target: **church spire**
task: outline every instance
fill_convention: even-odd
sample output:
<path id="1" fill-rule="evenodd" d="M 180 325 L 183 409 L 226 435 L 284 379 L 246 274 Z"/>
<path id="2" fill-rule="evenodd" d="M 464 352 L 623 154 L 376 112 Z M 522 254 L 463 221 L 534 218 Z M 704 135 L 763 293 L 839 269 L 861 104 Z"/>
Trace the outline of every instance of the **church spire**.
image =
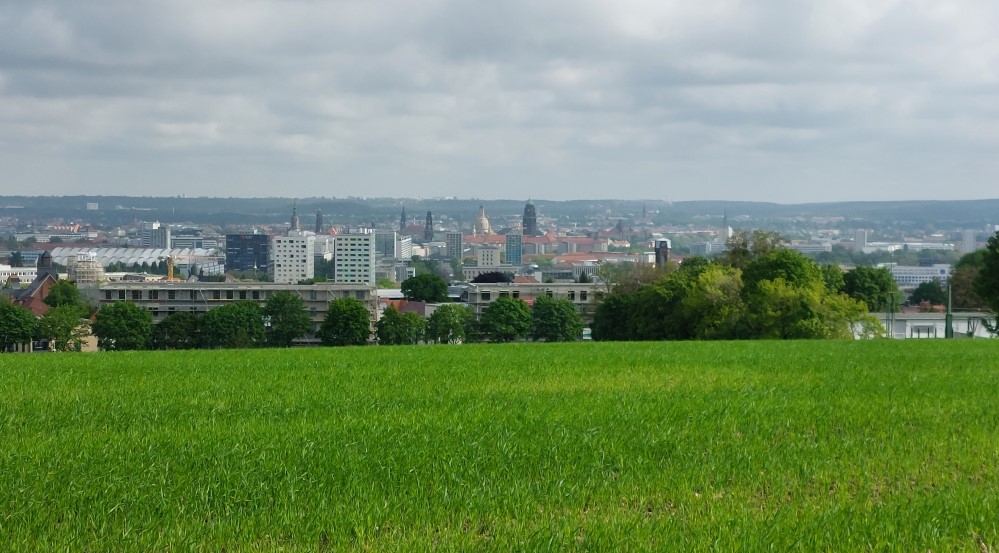
<path id="1" fill-rule="evenodd" d="M 297 201 L 296 199 L 293 208 L 293 213 L 291 219 L 290 231 L 300 231 L 301 229 L 300 224 L 299 217 L 297 213 Z"/>

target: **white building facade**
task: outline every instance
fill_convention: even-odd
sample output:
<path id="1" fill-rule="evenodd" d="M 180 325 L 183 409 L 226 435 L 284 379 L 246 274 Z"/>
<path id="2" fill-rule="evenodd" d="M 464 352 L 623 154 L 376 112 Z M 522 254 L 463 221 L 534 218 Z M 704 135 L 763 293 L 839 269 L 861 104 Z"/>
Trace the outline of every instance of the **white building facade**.
<path id="1" fill-rule="evenodd" d="M 289 235 L 272 237 L 270 245 L 268 268 L 273 282 L 283 284 L 296 284 L 301 281 L 313 278 L 315 269 L 315 242 L 316 238 L 313 233 L 300 231 L 289 231 Z"/>
<path id="2" fill-rule="evenodd" d="M 376 264 L 375 235 L 370 232 L 363 233 L 345 234 L 337 236 L 334 243 L 334 282 L 340 284 L 363 284 L 374 285 L 376 281 Z"/>

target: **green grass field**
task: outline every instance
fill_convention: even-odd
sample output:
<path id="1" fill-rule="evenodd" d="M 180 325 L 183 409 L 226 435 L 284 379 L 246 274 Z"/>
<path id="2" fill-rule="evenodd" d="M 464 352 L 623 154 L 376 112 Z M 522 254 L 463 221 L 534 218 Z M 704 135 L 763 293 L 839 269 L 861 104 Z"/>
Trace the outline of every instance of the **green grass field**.
<path id="1" fill-rule="evenodd" d="M 90 354 L 8 355 L 0 357 L 0 549 L 54 551 L 457 550 L 803 550 L 996 551 L 999 545 L 999 341 L 938 341 L 577 344 Z"/>

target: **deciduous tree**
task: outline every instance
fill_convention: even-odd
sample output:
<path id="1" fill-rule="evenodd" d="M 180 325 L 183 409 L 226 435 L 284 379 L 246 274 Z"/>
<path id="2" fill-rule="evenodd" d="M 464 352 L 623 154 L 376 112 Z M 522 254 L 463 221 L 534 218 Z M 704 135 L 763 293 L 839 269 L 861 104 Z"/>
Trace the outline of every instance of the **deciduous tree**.
<path id="1" fill-rule="evenodd" d="M 550 342 L 561 342 L 581 340 L 584 324 L 575 305 L 569 300 L 561 298 L 557 299 L 543 295 L 536 299 L 531 310 L 532 318 L 531 335 L 532 339 Z"/>
<path id="2" fill-rule="evenodd" d="M 97 312 L 91 331 L 98 337 L 98 348 L 107 351 L 143 350 L 148 348 L 152 334 L 152 315 L 145 309 L 131 302 L 121 301 L 104 306 Z"/>
<path id="3" fill-rule="evenodd" d="M 428 318 L 427 339 L 442 344 L 451 344 L 463 342 L 466 337 L 466 326 L 472 314 L 466 308 L 457 304 L 444 304 L 436 308 Z"/>
<path id="4" fill-rule="evenodd" d="M 208 311 L 202 317 L 200 327 L 201 346 L 208 348 L 252 348 L 262 346 L 265 342 L 266 336 L 262 312 L 258 304 L 250 301 L 237 301 Z"/>
<path id="5" fill-rule="evenodd" d="M 12 303 L 5 298 L 0 298 L 0 353 L 8 351 L 18 345 L 30 342 L 35 334 L 37 326 L 37 321 L 34 315 L 27 309 Z"/>
<path id="6" fill-rule="evenodd" d="M 435 303 L 447 301 L 448 295 L 447 282 L 443 279 L 435 274 L 431 273 L 424 273 L 407 279 L 401 283 L 401 288 L 402 292 L 406 299 L 413 301 L 419 301 Z"/>
<path id="7" fill-rule="evenodd" d="M 171 350 L 183 350 L 196 348 L 199 342 L 199 319 L 194 313 L 186 312 L 177 312 L 169 315 L 153 326 L 152 347 L 156 349 Z"/>
<path id="8" fill-rule="evenodd" d="M 80 306 L 71 304 L 52 308 L 46 312 L 39 322 L 38 331 L 41 336 L 52 341 L 56 351 L 77 351 L 82 347 L 89 332 L 89 321 L 82 318 Z"/>
<path id="9" fill-rule="evenodd" d="M 342 298 L 331 301 L 327 314 L 320 328 L 319 337 L 324 345 L 331 346 L 363 345 L 367 343 L 371 335 L 370 322 L 370 314 L 362 301 L 352 298 Z"/>
<path id="10" fill-rule="evenodd" d="M 376 334 L 379 344 L 388 345 L 403 345 L 416 344 L 422 339 L 426 326 L 426 320 L 415 313 L 401 313 L 391 305 L 383 313 L 376 325 Z"/>
<path id="11" fill-rule="evenodd" d="M 266 332 L 266 342 L 269 347 L 290 347 L 295 339 L 303 337 L 312 330 L 312 321 L 306 308 L 304 300 L 298 295 L 285 291 L 278 291 L 267 300 L 262 311 Z"/>
<path id="12" fill-rule="evenodd" d="M 939 279 L 933 279 L 933 280 L 919 284 L 912 293 L 909 299 L 910 303 L 917 305 L 926 302 L 932 305 L 944 305 L 947 301 L 947 295 L 943 288 Z"/>
<path id="13" fill-rule="evenodd" d="M 859 266 L 846 272 L 844 276 L 844 292 L 853 299 L 864 302 L 869 310 L 878 312 L 889 311 L 897 311 L 901 298 L 901 294 L 895 281 L 889 269 L 885 268 L 877 268 L 866 266 Z"/>
<path id="14" fill-rule="evenodd" d="M 490 303 L 482 315 L 479 324 L 481 332 L 490 340 L 494 342 L 509 342 L 525 338 L 530 331 L 532 322 L 530 307 L 521 300 L 504 296 Z"/>

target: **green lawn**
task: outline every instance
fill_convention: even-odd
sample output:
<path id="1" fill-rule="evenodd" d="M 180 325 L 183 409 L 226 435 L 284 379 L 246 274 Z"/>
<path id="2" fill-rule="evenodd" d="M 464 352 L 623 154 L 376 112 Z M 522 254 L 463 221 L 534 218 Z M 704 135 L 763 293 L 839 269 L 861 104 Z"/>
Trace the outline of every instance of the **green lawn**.
<path id="1" fill-rule="evenodd" d="M 803 550 L 997 551 L 999 542 L 999 341 L 914 341 L 673 343 L 465 346 L 95 354 L 0 355 L 0 550 L 93 551 L 418 550 Z"/>

